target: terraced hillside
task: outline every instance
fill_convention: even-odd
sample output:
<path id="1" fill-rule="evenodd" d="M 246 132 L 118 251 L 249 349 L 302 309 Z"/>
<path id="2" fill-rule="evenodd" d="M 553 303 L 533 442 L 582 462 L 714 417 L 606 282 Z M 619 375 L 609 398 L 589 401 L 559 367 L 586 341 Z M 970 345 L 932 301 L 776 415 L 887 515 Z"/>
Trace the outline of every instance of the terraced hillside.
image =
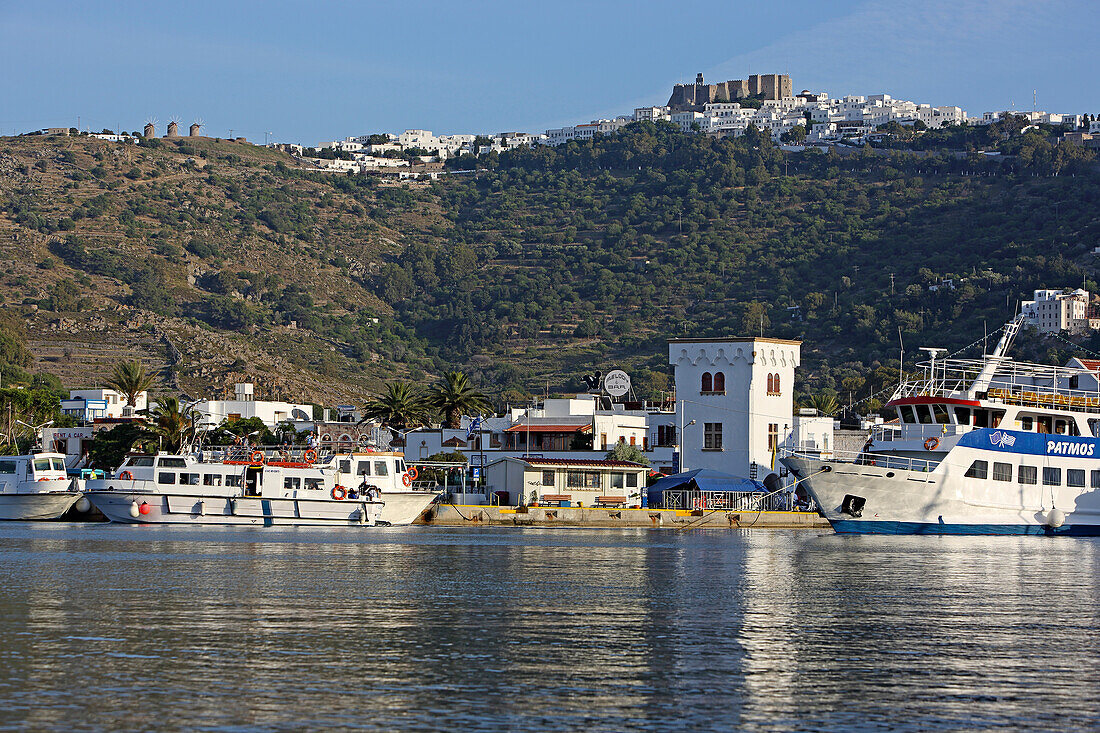
<path id="1" fill-rule="evenodd" d="M 716 141 L 651 125 L 635 125 L 608 139 L 453 162 L 479 171 L 426 183 L 385 183 L 372 176 L 314 173 L 279 151 L 210 139 L 157 140 L 134 147 L 80 136 L 0 138 L 0 277 L 4 310 L 23 322 L 35 369 L 55 373 L 69 386 L 94 384 L 117 359 L 138 354 L 162 375 L 161 387 L 196 395 L 222 392 L 236 380 L 254 381 L 261 393 L 329 403 L 359 400 L 390 378 L 424 379 L 460 367 L 504 401 L 581 388 L 581 374 L 615 365 L 630 368 L 642 395 L 654 395 L 668 384 L 663 342 L 668 336 L 760 333 L 806 340 L 800 390 L 869 396 L 896 375 L 899 331 L 907 342 L 959 348 L 1010 316 L 1015 302 L 1035 287 L 1096 286 L 1094 247 L 1100 245 L 1100 182 L 1092 153 L 1057 142 L 1053 131 L 990 130 L 982 135 L 1003 141 L 1005 155 L 995 158 L 955 149 L 784 153 L 762 136 Z M 1025 336 L 1021 347 L 1037 354 L 1069 345 Z"/>

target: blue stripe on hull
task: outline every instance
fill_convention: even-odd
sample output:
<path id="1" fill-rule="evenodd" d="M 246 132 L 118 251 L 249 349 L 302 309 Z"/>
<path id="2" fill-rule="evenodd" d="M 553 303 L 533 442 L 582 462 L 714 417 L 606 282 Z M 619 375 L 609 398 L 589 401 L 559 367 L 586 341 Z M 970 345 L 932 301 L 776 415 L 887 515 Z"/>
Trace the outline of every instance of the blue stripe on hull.
<path id="1" fill-rule="evenodd" d="M 1100 536 L 1100 525 L 1064 525 L 1056 529 L 1035 525 L 1013 524 L 948 524 L 890 521 L 836 520 L 830 520 L 833 528 L 839 534 L 884 534 L 911 535 L 916 534 L 939 535 L 1034 535 L 1057 536 Z"/>

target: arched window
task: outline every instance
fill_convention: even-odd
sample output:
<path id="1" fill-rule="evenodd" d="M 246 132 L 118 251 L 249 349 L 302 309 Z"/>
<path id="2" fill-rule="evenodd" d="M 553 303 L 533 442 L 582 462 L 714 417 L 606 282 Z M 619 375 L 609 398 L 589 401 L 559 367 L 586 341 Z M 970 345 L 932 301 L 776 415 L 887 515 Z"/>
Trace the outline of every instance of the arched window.
<path id="1" fill-rule="evenodd" d="M 713 386 L 712 375 L 708 372 L 704 372 L 701 379 L 701 392 L 709 392 L 713 391 Z"/>
<path id="2" fill-rule="evenodd" d="M 777 372 L 776 374 L 769 375 L 769 382 L 768 393 L 771 395 L 779 395 L 781 391 L 780 382 L 780 376 Z"/>
<path id="3" fill-rule="evenodd" d="M 767 376 L 767 393 L 768 395 L 772 394 L 774 390 L 774 385 L 773 376 L 770 372 Z"/>
<path id="4" fill-rule="evenodd" d="M 713 385 L 713 390 L 716 392 L 725 392 L 725 387 L 724 372 L 717 372 L 714 374 Z"/>

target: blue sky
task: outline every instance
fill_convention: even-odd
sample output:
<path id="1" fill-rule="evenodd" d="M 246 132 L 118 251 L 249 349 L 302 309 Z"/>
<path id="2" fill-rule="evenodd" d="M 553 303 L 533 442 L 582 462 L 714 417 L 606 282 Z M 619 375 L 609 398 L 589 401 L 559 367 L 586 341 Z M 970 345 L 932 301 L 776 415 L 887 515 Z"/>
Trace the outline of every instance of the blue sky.
<path id="1" fill-rule="evenodd" d="M 972 114 L 1004 108 L 1030 109 L 1035 89 L 1040 110 L 1100 114 L 1097 38 L 1100 34 L 1100 0 L 794 0 L 787 2 L 684 0 L 677 2 L 495 2 L 281 2 L 23 2 L 0 0 L 0 134 L 61 125 L 136 130 L 150 117 L 159 121 L 204 119 L 209 135 L 240 135 L 309 144 L 369 132 L 424 128 L 438 133 L 532 131 L 630 112 L 636 106 L 665 103 L 672 85 L 701 71 L 712 81 L 770 72 L 789 72 L 795 86 L 841 95 L 881 93 L 933 104 L 958 104 Z"/>

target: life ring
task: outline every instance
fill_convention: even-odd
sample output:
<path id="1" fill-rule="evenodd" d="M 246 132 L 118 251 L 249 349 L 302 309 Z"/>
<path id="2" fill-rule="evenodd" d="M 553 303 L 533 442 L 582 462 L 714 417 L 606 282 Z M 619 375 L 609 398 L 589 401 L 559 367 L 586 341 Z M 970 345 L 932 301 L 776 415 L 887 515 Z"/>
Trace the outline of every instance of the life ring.
<path id="1" fill-rule="evenodd" d="M 133 476 L 131 472 L 126 469 L 119 474 L 118 478 L 121 480 L 132 480 Z"/>
<path id="2" fill-rule="evenodd" d="M 265 455 L 263 451 L 257 450 L 252 452 L 250 457 L 253 464 L 263 464 L 265 461 Z"/>
<path id="3" fill-rule="evenodd" d="M 40 482 L 48 481 L 51 479 L 45 478 L 47 477 L 43 477 L 37 480 Z"/>
<path id="4" fill-rule="evenodd" d="M 315 461 L 317 457 L 317 452 L 313 449 L 307 449 L 303 456 L 305 462 L 311 463 Z"/>
<path id="5" fill-rule="evenodd" d="M 408 473 L 402 474 L 402 482 L 406 487 L 410 487 L 412 483 L 412 479 Z"/>
<path id="6" fill-rule="evenodd" d="M 418 478 L 418 469 L 414 466 L 410 466 L 406 472 L 410 479 L 414 481 Z"/>
<path id="7" fill-rule="evenodd" d="M 935 437 L 930 437 L 924 441 L 924 446 L 925 450 L 932 451 L 937 449 L 940 443 L 939 439 Z"/>
<path id="8" fill-rule="evenodd" d="M 331 494 L 334 500 L 342 500 L 346 499 L 348 493 L 346 488 L 338 484 L 333 487 Z"/>

